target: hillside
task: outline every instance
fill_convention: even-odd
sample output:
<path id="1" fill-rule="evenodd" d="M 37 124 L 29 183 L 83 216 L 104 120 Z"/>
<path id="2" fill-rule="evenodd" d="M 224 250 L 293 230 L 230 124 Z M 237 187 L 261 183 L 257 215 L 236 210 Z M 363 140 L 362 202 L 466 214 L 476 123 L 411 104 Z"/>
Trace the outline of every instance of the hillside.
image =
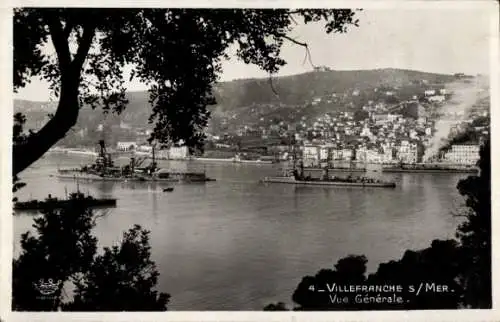
<path id="1" fill-rule="evenodd" d="M 393 69 L 380 69 L 378 70 L 343 71 L 317 71 L 272 79 L 272 88 L 269 79 L 245 79 L 222 83 L 216 87 L 216 95 L 219 106 L 224 110 L 230 110 L 235 108 L 254 104 L 281 103 L 288 105 L 300 105 L 317 96 L 322 96 L 333 93 L 343 93 L 356 89 L 363 91 L 373 88 L 380 87 L 392 88 L 413 85 L 425 80 L 430 84 L 440 84 L 449 82 L 455 79 L 452 75 L 435 74 L 409 70 Z M 272 92 L 274 87 L 276 93 Z"/>
<path id="2" fill-rule="evenodd" d="M 316 71 L 291 76 L 272 78 L 272 87 L 269 79 L 245 79 L 219 83 L 215 87 L 214 94 L 217 100 L 217 105 L 209 108 L 213 111 L 212 124 L 220 123 L 222 119 L 237 120 L 239 124 L 243 122 L 252 122 L 256 115 L 260 117 L 274 117 L 274 115 L 294 115 L 298 117 L 311 113 L 306 108 L 314 98 L 336 95 L 337 99 L 329 99 L 328 106 L 322 105 L 321 110 L 334 108 L 339 109 L 345 108 L 348 103 L 351 108 L 360 107 L 369 100 L 376 100 L 380 98 L 381 90 L 377 93 L 373 89 L 387 90 L 398 89 L 398 99 L 407 99 L 416 93 L 421 93 L 427 86 L 443 84 L 453 80 L 454 76 L 399 69 L 381 69 L 377 70 L 345 71 Z M 83 128 L 95 127 L 105 119 L 111 124 L 118 124 L 122 121 L 134 127 L 146 127 L 151 109 L 148 103 L 148 92 L 128 92 L 129 104 L 121 116 L 106 116 L 98 111 L 93 111 L 87 107 L 83 107 L 78 123 L 78 127 Z M 20 100 L 15 100 L 14 105 L 15 112 L 22 112 L 27 114 L 28 122 L 28 128 L 39 128 L 46 120 L 47 115 L 55 109 L 56 103 L 33 102 Z M 351 94 L 356 89 L 360 94 L 348 100 L 341 98 Z M 317 108 L 314 113 L 318 112 Z"/>

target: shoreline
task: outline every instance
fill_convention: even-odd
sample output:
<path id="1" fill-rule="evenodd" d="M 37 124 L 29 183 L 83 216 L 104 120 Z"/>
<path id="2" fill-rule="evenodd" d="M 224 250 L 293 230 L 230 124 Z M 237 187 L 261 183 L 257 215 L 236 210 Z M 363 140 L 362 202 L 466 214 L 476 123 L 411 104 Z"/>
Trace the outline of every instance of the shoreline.
<path id="1" fill-rule="evenodd" d="M 476 173 L 478 172 L 476 168 L 462 168 L 458 165 L 454 166 L 439 168 L 435 168 L 431 166 L 417 169 L 392 167 L 383 167 L 375 169 L 377 172 L 392 173 Z M 172 159 L 157 157 L 158 160 L 175 161 L 182 161 L 186 162 L 193 161 L 199 162 L 218 163 L 250 164 L 259 165 L 268 165 L 281 163 L 279 161 L 263 160 L 243 160 L 234 158 L 210 158 L 198 157 L 178 158 Z M 48 149 L 47 153 L 55 153 L 79 155 L 92 156 L 97 157 L 98 153 L 93 151 L 87 150 L 60 148 L 56 148 Z M 328 171 L 337 172 L 369 172 L 373 170 L 364 168 L 340 168 L 329 168 Z M 149 152 L 136 152 L 131 155 L 144 156 L 150 159 L 152 158 Z M 322 168 L 306 167 L 305 170 L 310 171 L 322 171 Z M 111 152 L 111 154 L 115 154 L 115 152 Z"/>
<path id="2" fill-rule="evenodd" d="M 46 152 L 48 153 L 52 153 L 71 154 L 75 154 L 86 155 L 97 156 L 98 154 L 97 152 L 86 150 L 81 150 L 63 149 L 59 149 L 55 148 L 57 149 L 50 149 Z"/>

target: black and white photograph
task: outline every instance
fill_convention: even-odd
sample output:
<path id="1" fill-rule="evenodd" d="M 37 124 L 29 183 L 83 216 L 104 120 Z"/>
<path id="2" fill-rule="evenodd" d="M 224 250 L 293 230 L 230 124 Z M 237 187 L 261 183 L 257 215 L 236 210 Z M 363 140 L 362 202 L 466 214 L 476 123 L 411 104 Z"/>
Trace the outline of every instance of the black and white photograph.
<path id="1" fill-rule="evenodd" d="M 11 170 L 11 207 L 12 224 L 11 255 L 2 262 L 11 262 L 10 295 L 9 312 L 71 312 L 258 311 L 319 312 L 455 310 L 493 312 L 491 148 L 492 73 L 498 74 L 492 61 L 498 30 L 498 3 L 478 0 L 474 6 L 451 0 L 439 7 L 433 0 L 413 6 L 410 0 L 407 6 L 345 6 L 319 7 L 303 2 L 301 7 L 242 7 L 236 2 L 224 7 L 169 7 L 168 1 L 156 7 L 15 6 L 10 8 L 12 39 L 9 49 L 13 67 L 9 121 Z"/>

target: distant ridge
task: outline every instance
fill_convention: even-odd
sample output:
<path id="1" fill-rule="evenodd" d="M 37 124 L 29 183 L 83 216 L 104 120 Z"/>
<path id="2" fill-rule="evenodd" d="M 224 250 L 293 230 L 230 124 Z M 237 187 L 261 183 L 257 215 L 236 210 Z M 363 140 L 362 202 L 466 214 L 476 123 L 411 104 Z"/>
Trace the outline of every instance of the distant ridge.
<path id="1" fill-rule="evenodd" d="M 217 114 L 236 111 L 242 108 L 261 104 L 284 104 L 290 106 L 302 105 L 318 96 L 330 95 L 332 93 L 346 93 L 355 90 L 364 91 L 378 87 L 391 88 L 410 85 L 425 81 L 429 84 L 443 84 L 454 80 L 454 76 L 450 75 L 391 68 L 368 70 L 331 70 L 313 71 L 289 76 L 273 77 L 271 86 L 269 78 L 259 78 L 241 79 L 217 83 L 214 87 L 214 94 L 217 100 L 217 105 L 210 108 Z M 143 126 L 147 123 L 151 110 L 148 103 L 148 93 L 144 91 L 131 91 L 127 93 L 129 104 L 120 117 L 110 117 L 119 123 L 118 119 L 136 126 Z M 35 102 L 23 100 L 14 100 L 14 112 L 24 112 L 28 114 L 28 127 L 32 115 L 43 113 L 36 118 L 45 116 L 48 109 L 55 109 L 57 102 Z M 83 126 L 89 122 L 97 122 L 104 117 L 99 113 L 83 106 L 78 124 Z M 37 124 L 42 123 L 39 119 Z"/>

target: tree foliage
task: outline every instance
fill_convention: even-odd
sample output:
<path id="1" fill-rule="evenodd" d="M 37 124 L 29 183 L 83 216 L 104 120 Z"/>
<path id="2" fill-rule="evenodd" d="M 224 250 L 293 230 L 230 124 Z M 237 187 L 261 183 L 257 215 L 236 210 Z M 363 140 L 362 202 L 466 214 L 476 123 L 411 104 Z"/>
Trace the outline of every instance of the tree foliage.
<path id="1" fill-rule="evenodd" d="M 465 305 L 474 308 L 491 308 L 492 304 L 492 261 L 491 234 L 492 236 L 491 223 L 491 173 L 490 142 L 488 141 L 481 147 L 480 154 L 480 159 L 478 163 L 480 171 L 479 176 L 471 176 L 458 182 L 457 188 L 461 195 L 465 197 L 467 209 L 464 211 L 467 218 L 460 226 L 457 232 L 457 236 L 460 240 L 465 260 L 463 282 L 466 287 L 466 291 L 464 299 Z"/>
<path id="2" fill-rule="evenodd" d="M 152 290 L 157 283 L 159 274 L 156 270 L 155 264 L 150 259 L 149 231 L 142 230 L 140 226 L 136 225 L 125 234 L 120 247 L 104 248 L 104 254 L 96 257 L 90 270 L 82 279 L 76 283 L 76 295 L 74 301 L 67 308 L 79 311 L 121 311 L 125 310 L 136 311 L 154 311 L 165 310 L 169 295 Z"/>
<path id="3" fill-rule="evenodd" d="M 124 67 L 131 66 L 130 80 L 135 78 L 149 86 L 149 102 L 152 107 L 150 121 L 156 124 L 151 139 L 156 139 L 163 143 L 177 144 L 182 141 L 191 148 L 201 148 L 204 137 L 203 130 L 210 115 L 205 107 L 215 103 L 211 88 L 221 72 L 221 61 L 228 57 L 227 51 L 231 46 L 236 45 L 236 55 L 246 63 L 255 64 L 268 73 L 275 73 L 286 63 L 279 55 L 284 41 L 290 41 L 307 49 L 307 45 L 287 36 L 296 24 L 296 19 L 301 19 L 304 24 L 323 21 L 326 33 L 342 33 L 347 31 L 347 27 L 358 23 L 354 11 L 347 9 L 302 9 L 294 11 L 283 9 L 222 9 L 218 10 L 192 9 L 41 8 L 20 8 L 14 10 L 14 90 L 24 87 L 32 77 L 40 77 L 50 83 L 50 88 L 59 100 L 57 111 L 43 128 L 31 136 L 25 143 L 14 145 L 14 176 L 36 160 L 67 133 L 77 120 L 80 107 L 87 105 L 94 107 L 101 104 L 105 111 L 121 112 L 126 107 Z M 49 43 L 55 47 L 56 57 L 48 56 L 43 49 Z"/>
<path id="4" fill-rule="evenodd" d="M 21 243 L 22 253 L 13 263 L 13 310 L 55 310 L 60 308 L 64 282 L 68 281 L 78 273 L 88 271 L 95 253 L 97 240 L 89 233 L 93 225 L 93 213 L 76 202 L 77 195 L 72 195 L 74 202 L 70 203 L 67 208 L 57 209 L 50 207 L 41 211 L 43 216 L 34 219 L 35 236 L 28 232 L 22 234 Z M 37 286 L 39 281 L 48 281 L 50 279 L 59 286 L 51 299 L 43 299 Z"/>
<path id="5" fill-rule="evenodd" d="M 125 233 L 121 245 L 104 249 L 104 254 L 97 254 L 97 239 L 90 233 L 95 224 L 96 216 L 78 200 L 80 195 L 77 193 L 70 196 L 71 203 L 65 208 L 57 209 L 50 205 L 42 211 L 42 216 L 34 219 L 35 236 L 28 232 L 22 235 L 21 245 L 22 251 L 19 257 L 13 261 L 12 310 L 29 311 L 76 310 L 81 311 L 93 310 L 108 311 L 140 310 L 159 311 L 166 310 L 169 294 L 158 294 L 154 289 L 159 274 L 150 258 L 149 232 L 136 225 Z M 76 287 L 74 298 L 67 301 L 62 300 L 67 296 L 65 289 L 72 284 Z M 44 288 L 52 288 L 50 294 L 44 294 Z"/>
<path id="6" fill-rule="evenodd" d="M 452 309 L 458 307 L 461 293 L 461 288 L 454 280 L 458 273 L 458 264 L 460 260 L 460 254 L 456 242 L 452 240 L 444 241 L 434 240 L 430 248 L 419 251 L 406 251 L 401 260 L 382 263 L 375 273 L 366 276 L 366 266 L 367 260 L 365 256 L 350 256 L 340 259 L 333 269 L 322 269 L 314 276 L 305 276 L 293 294 L 293 301 L 300 305 L 295 310 L 398 310 L 421 309 Z M 334 284 L 341 286 L 361 285 L 374 286 L 401 286 L 401 292 L 393 291 L 375 291 L 367 292 L 359 291 L 350 293 L 338 291 L 327 292 L 327 284 L 332 288 Z M 446 285 L 452 292 L 422 292 L 417 295 L 417 291 L 421 282 L 435 283 L 435 285 Z M 366 294 L 370 297 L 390 297 L 394 295 L 401 297 L 401 302 L 362 302 Z M 348 301 L 339 303 L 331 301 L 334 293 L 340 298 L 348 295 Z M 319 288 L 323 288 L 326 292 L 318 292 Z"/>

